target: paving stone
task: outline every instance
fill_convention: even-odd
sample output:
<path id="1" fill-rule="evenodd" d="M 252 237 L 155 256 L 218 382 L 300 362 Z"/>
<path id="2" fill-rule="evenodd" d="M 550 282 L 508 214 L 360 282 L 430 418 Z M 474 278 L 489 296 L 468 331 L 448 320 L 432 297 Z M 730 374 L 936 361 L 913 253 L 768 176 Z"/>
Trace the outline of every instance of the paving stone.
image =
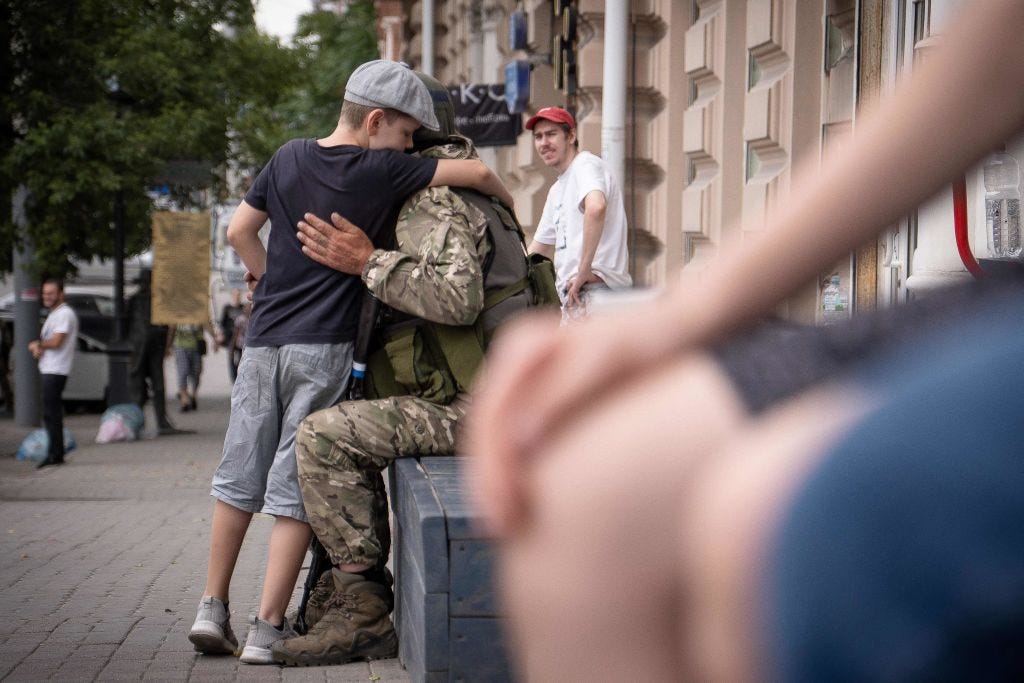
<path id="1" fill-rule="evenodd" d="M 220 456 L 227 419 L 229 390 L 222 362 L 211 362 L 205 372 L 199 411 L 172 416 L 179 427 L 196 433 L 102 446 L 91 441 L 99 422 L 99 414 L 70 414 L 66 420 L 80 444 L 64 467 L 40 470 L 11 458 L 25 432 L 9 418 L 0 417 L 0 552 L 0 613 L 10 616 L 0 624 L 0 678 L 5 682 L 51 680 L 235 682 L 262 681 L 391 683 L 410 680 L 396 660 L 326 667 L 296 668 L 246 666 L 233 657 L 198 656 L 186 636 L 204 586 L 211 512 L 210 481 Z M 240 639 L 244 639 L 248 619 L 257 611 L 272 517 L 255 515 L 232 580 L 232 620 Z M 301 577 L 290 611 L 301 594 Z"/>

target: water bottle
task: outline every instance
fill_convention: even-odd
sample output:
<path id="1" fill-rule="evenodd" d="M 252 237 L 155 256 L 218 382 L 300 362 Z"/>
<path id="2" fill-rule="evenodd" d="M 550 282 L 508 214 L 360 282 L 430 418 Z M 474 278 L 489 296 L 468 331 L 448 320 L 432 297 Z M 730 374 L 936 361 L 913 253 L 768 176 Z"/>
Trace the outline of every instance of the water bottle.
<path id="1" fill-rule="evenodd" d="M 346 400 L 353 401 L 365 399 L 365 383 L 367 364 L 364 362 L 353 361 L 350 377 L 349 385 L 347 391 Z"/>
<path id="2" fill-rule="evenodd" d="M 839 321 L 845 319 L 846 315 L 846 298 L 843 294 L 840 287 L 840 276 L 837 274 L 833 274 L 822 291 L 822 316 L 825 323 L 827 324 Z"/>
<path id="3" fill-rule="evenodd" d="M 1014 157 L 1005 152 L 998 152 L 989 156 L 983 164 L 983 174 L 985 190 L 986 225 L 988 249 L 990 256 L 997 258 L 1020 258 L 1022 247 L 1020 217 L 1019 165 Z"/>

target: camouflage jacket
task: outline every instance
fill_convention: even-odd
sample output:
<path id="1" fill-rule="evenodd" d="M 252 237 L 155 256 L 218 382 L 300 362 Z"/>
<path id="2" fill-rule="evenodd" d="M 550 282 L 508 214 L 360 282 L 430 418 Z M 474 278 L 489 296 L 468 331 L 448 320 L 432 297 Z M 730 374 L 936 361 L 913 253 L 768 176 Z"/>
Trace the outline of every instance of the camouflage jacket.
<path id="1" fill-rule="evenodd" d="M 396 227 L 397 250 L 377 250 L 373 252 L 361 276 L 371 293 L 385 304 L 408 314 L 446 325 L 466 325 L 474 322 L 484 306 L 484 264 L 491 247 L 486 218 L 480 210 L 467 203 L 446 186 L 423 189 L 408 199 L 402 208 Z M 454 135 L 449 143 L 432 147 L 422 152 L 422 156 L 443 159 L 477 158 L 475 150 L 469 139 Z"/>

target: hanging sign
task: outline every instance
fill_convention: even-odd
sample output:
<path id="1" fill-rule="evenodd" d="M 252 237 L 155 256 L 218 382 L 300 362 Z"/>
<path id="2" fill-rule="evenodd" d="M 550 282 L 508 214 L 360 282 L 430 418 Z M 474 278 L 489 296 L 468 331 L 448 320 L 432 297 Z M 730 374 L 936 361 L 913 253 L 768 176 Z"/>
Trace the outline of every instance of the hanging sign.
<path id="1" fill-rule="evenodd" d="M 506 105 L 504 84 L 466 84 L 448 87 L 454 104 L 456 128 L 459 132 L 472 140 L 477 147 L 514 145 L 518 136 L 522 131 L 522 122 L 520 114 L 511 114 Z"/>
<path id="2" fill-rule="evenodd" d="M 153 213 L 152 226 L 153 261 L 152 284 L 152 321 L 154 325 L 175 324 L 205 324 L 209 322 L 210 218 L 209 212 L 197 213 L 158 211 Z"/>

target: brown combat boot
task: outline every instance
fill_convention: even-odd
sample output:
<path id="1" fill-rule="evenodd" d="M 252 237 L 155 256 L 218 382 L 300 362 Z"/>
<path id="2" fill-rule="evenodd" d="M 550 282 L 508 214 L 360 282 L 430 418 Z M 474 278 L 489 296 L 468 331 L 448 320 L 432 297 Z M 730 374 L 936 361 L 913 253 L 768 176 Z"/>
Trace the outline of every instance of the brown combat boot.
<path id="1" fill-rule="evenodd" d="M 325 571 L 320 576 L 309 596 L 303 621 L 306 632 L 316 624 L 327 610 L 335 589 L 334 580 L 331 571 Z M 298 612 L 289 616 L 289 621 L 294 624 L 298 623 Z"/>
<path id="2" fill-rule="evenodd" d="M 278 641 L 271 648 L 274 660 L 288 665 L 310 666 L 342 664 L 350 661 L 389 658 L 397 655 L 397 636 L 390 618 L 386 586 L 365 580 L 362 576 L 331 569 L 335 589 L 327 610 L 306 635 Z"/>

